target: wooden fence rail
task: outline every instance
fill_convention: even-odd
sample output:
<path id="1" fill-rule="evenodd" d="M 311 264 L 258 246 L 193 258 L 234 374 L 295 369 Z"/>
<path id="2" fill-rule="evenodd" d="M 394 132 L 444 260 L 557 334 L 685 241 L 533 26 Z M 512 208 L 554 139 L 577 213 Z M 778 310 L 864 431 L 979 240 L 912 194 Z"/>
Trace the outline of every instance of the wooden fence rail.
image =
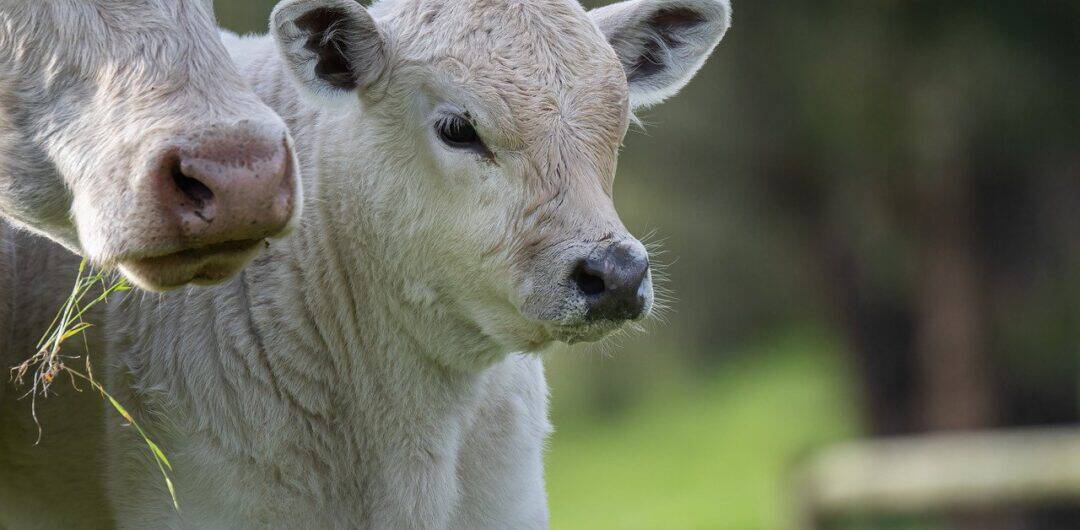
<path id="1" fill-rule="evenodd" d="M 1080 501 L 1080 429 L 1065 428 L 928 435 L 844 443 L 826 448 L 812 456 L 796 470 L 795 483 L 798 508 L 797 528 L 816 530 L 831 518 L 888 514 L 920 514 L 961 510 L 997 509 L 1006 506 L 1036 506 L 1047 503 Z"/>

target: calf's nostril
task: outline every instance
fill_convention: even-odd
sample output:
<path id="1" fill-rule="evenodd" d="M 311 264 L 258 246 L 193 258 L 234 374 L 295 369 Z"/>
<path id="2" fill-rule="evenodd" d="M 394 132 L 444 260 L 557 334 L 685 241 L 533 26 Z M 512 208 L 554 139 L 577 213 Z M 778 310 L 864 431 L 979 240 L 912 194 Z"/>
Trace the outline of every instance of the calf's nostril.
<path id="1" fill-rule="evenodd" d="M 604 281 L 599 275 L 591 272 L 587 261 L 583 261 L 578 264 L 575 270 L 573 277 L 575 283 L 578 289 L 584 294 L 588 296 L 594 296 L 602 294 L 605 289 Z"/>
<path id="2" fill-rule="evenodd" d="M 195 211 L 199 211 L 212 201 L 214 197 L 212 190 L 200 181 L 185 174 L 182 170 L 179 162 L 172 165 L 171 172 L 172 180 L 175 187 L 182 193 L 184 197 L 191 201 Z"/>
<path id="3" fill-rule="evenodd" d="M 580 293 L 584 294 L 586 307 L 585 320 L 590 321 L 606 320 L 617 321 L 639 318 L 647 305 L 647 294 L 642 291 L 649 268 L 648 256 L 639 245 L 621 243 L 611 245 L 599 252 L 594 252 L 592 257 L 578 262 L 572 277 Z"/>

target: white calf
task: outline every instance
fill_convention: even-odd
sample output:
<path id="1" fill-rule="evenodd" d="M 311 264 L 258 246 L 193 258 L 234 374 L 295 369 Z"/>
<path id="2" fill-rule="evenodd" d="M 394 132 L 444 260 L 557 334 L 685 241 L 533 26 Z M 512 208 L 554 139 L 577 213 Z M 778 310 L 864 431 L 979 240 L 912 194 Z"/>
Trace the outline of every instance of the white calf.
<path id="1" fill-rule="evenodd" d="M 349 0 L 293 0 L 279 5 L 272 17 L 272 37 L 226 40 L 257 93 L 286 119 L 295 137 L 307 196 L 303 219 L 292 235 L 264 250 L 241 276 L 215 288 L 192 288 L 158 297 L 135 296 L 109 307 L 91 336 L 91 350 L 109 355 L 105 382 L 156 436 L 172 459 L 182 514 L 172 511 L 160 475 L 132 430 L 109 418 L 103 453 L 108 454 L 107 496 L 121 526 L 132 528 L 542 528 L 547 522 L 541 447 L 549 431 L 542 363 L 535 353 L 555 341 L 595 340 L 650 311 L 653 298 L 647 253 L 619 221 L 610 197 L 617 150 L 636 106 L 658 102 L 688 81 L 728 28 L 729 6 L 724 0 L 632 0 L 587 13 L 573 0 L 397 0 L 365 8 Z M 40 465 L 55 480 L 71 478 L 47 460 Z M 13 270 L 26 272 L 33 266 L 15 256 Z"/>

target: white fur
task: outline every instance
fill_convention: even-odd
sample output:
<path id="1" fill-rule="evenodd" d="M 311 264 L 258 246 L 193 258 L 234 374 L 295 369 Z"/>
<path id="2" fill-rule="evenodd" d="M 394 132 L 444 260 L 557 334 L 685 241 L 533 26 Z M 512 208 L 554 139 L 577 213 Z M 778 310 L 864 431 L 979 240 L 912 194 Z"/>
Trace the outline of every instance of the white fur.
<path id="1" fill-rule="evenodd" d="M 314 55 L 279 53 L 269 37 L 224 39 L 257 93 L 290 124 L 304 176 L 305 215 L 293 234 L 263 250 L 242 275 L 220 286 L 151 296 L 135 294 L 91 317 L 90 350 L 107 352 L 106 385 L 154 436 L 171 458 L 182 513 L 172 511 L 160 475 L 133 430 L 107 415 L 105 440 L 92 447 L 73 445 L 56 451 L 67 454 L 99 450 L 106 455 L 105 494 L 121 528 L 544 528 L 548 519 L 542 464 L 544 440 L 550 429 L 546 415 L 547 390 L 540 358 L 534 353 L 555 341 L 597 340 L 624 322 L 585 322 L 578 295 L 568 285 L 568 272 L 584 255 L 613 241 L 631 240 L 609 197 L 616 153 L 630 115 L 629 90 L 618 56 L 578 4 L 565 0 L 486 2 L 404 0 L 372 8 L 380 42 L 381 58 L 353 63 L 386 65 L 376 74 L 332 102 L 300 96 L 319 80 L 307 77 Z M 471 115 L 491 154 L 461 151 L 440 142 L 431 125 L 448 112 Z M 23 304 L 49 303 L 21 293 L 32 264 L 13 252 L 1 265 Z M 300 0 L 276 9 L 272 28 L 291 22 L 289 6 L 342 6 L 344 0 Z M 46 462 L 28 478 L 38 485 L 71 477 Z M 55 286 L 63 283 L 63 268 L 38 282 Z M 12 350 L 28 346 L 16 333 L 5 341 Z"/>
<path id="2" fill-rule="evenodd" d="M 75 1 L 5 0 L 0 3 L 0 214 L 16 225 L 48 237 L 100 264 L 114 266 L 137 258 L 184 250 L 192 243 L 178 237 L 156 195 L 158 187 L 150 176 L 166 151 L 192 146 L 215 129 L 277 146 L 287 137 L 283 121 L 256 98 L 236 71 L 218 37 L 210 4 L 204 0 L 85 0 Z"/>
<path id="3" fill-rule="evenodd" d="M 675 94 L 690 80 L 725 34 L 731 23 L 730 6 L 726 1 L 706 0 L 635 0 L 608 5 L 595 10 L 592 15 L 603 33 L 613 44 L 618 55 L 628 70 L 631 102 L 636 107 L 646 107 L 659 103 Z M 667 12 L 672 13 L 682 8 L 702 15 L 700 22 L 688 27 L 659 27 L 648 24 L 648 19 Z M 648 45 L 656 46 L 662 67 L 655 74 L 643 77 L 635 75 L 632 63 Z M 670 30 L 678 33 L 677 38 L 671 41 Z"/>

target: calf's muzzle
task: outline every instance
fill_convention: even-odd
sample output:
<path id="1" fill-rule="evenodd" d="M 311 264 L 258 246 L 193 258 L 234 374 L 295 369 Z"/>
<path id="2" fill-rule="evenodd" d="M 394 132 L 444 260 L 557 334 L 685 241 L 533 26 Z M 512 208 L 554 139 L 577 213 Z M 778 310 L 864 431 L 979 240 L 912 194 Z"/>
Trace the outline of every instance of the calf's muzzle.
<path id="1" fill-rule="evenodd" d="M 649 270 L 648 254 L 642 244 L 634 239 L 606 245 L 606 248 L 599 248 L 578 263 L 573 272 L 573 280 L 581 295 L 585 297 L 587 305 L 585 317 L 588 321 L 608 320 L 613 321 L 632 320 L 640 317 L 645 311 L 648 293 L 645 285 Z"/>

